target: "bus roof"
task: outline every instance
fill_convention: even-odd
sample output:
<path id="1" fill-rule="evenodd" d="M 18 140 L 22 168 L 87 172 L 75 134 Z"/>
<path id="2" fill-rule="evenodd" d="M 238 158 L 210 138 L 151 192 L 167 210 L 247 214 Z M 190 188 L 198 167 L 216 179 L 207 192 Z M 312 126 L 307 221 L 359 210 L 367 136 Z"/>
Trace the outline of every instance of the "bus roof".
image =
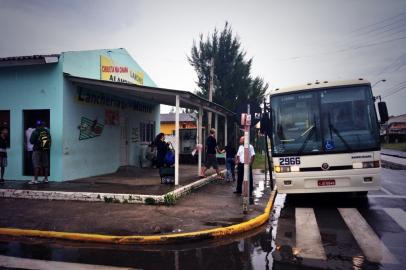
<path id="1" fill-rule="evenodd" d="M 329 81 L 317 81 L 313 83 L 309 83 L 302 85 L 293 86 L 284 88 L 278 88 L 274 90 L 271 91 L 270 96 L 283 93 L 285 93 L 306 90 L 325 88 L 333 88 L 341 86 L 365 85 L 370 85 L 370 82 L 364 79 L 355 79 L 353 80 Z"/>

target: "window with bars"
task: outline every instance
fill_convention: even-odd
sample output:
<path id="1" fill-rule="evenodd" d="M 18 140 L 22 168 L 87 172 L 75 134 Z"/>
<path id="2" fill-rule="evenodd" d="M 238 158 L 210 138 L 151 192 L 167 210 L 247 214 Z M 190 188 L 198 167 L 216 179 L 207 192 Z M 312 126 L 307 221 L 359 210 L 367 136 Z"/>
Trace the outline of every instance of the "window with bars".
<path id="1" fill-rule="evenodd" d="M 155 122 L 153 121 L 149 121 L 151 122 L 141 122 L 140 125 L 140 141 L 143 142 L 148 142 L 148 143 L 153 141 L 155 137 Z"/>

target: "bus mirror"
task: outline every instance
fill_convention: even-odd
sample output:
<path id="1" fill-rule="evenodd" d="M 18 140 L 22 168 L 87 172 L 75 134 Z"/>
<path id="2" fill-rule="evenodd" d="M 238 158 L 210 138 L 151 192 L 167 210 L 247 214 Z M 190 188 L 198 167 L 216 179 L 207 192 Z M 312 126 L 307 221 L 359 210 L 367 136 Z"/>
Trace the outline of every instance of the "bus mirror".
<path id="1" fill-rule="evenodd" d="M 381 123 L 384 123 L 388 121 L 389 117 L 387 107 L 385 102 L 378 102 L 378 107 Z"/>
<path id="2" fill-rule="evenodd" d="M 271 119 L 270 121 L 269 117 L 267 113 L 264 113 L 260 121 L 260 132 L 263 134 L 270 134 L 272 124 L 271 123 Z"/>

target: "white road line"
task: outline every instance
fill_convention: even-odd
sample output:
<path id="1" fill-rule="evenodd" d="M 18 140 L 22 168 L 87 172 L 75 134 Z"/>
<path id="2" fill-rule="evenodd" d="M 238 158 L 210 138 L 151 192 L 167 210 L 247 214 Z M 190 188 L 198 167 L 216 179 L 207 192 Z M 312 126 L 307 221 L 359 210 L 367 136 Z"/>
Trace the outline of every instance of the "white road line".
<path id="1" fill-rule="evenodd" d="M 60 270 L 69 270 L 73 269 L 78 270 L 126 270 L 124 269 L 130 270 L 135 268 L 127 268 L 107 266 L 95 265 L 75 263 L 62 262 L 41 260 L 12 257 L 8 256 L 0 255 L 0 266 L 10 268 L 24 269 L 53 270 L 57 269 Z"/>
<path id="2" fill-rule="evenodd" d="M 296 226 L 295 224 L 296 232 L 296 246 L 298 250 L 298 256 L 305 258 L 309 258 L 316 259 L 326 260 L 325 252 L 323 247 L 319 230 L 313 208 L 295 208 L 295 216 Z"/>
<path id="3" fill-rule="evenodd" d="M 406 231 L 406 213 L 403 209 L 397 208 L 383 208 L 384 211 L 399 225 Z"/>
<path id="4" fill-rule="evenodd" d="M 399 263 L 395 257 L 391 253 L 362 216 L 357 209 L 353 208 L 338 208 L 339 211 L 345 222 L 352 233 L 358 244 L 369 261 L 373 262 L 382 263 L 398 264 Z"/>
<path id="5" fill-rule="evenodd" d="M 381 190 L 388 195 L 395 195 L 383 187 L 381 185 Z"/>

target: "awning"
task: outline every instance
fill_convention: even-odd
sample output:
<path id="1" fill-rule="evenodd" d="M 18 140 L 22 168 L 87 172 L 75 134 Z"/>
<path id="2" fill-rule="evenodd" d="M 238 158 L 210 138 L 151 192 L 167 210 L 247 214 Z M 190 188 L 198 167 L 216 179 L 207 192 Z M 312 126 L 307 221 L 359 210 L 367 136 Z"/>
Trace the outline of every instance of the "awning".
<path id="1" fill-rule="evenodd" d="M 116 95 L 126 98 L 167 105 L 176 106 L 176 96 L 179 96 L 180 100 L 180 107 L 189 108 L 198 110 L 200 106 L 205 110 L 225 116 L 233 116 L 235 113 L 218 104 L 209 101 L 190 92 L 186 91 L 161 88 L 155 87 L 143 86 L 132 84 L 99 80 L 73 76 L 69 74 L 65 73 L 65 77 L 75 85 L 105 93 Z"/>

